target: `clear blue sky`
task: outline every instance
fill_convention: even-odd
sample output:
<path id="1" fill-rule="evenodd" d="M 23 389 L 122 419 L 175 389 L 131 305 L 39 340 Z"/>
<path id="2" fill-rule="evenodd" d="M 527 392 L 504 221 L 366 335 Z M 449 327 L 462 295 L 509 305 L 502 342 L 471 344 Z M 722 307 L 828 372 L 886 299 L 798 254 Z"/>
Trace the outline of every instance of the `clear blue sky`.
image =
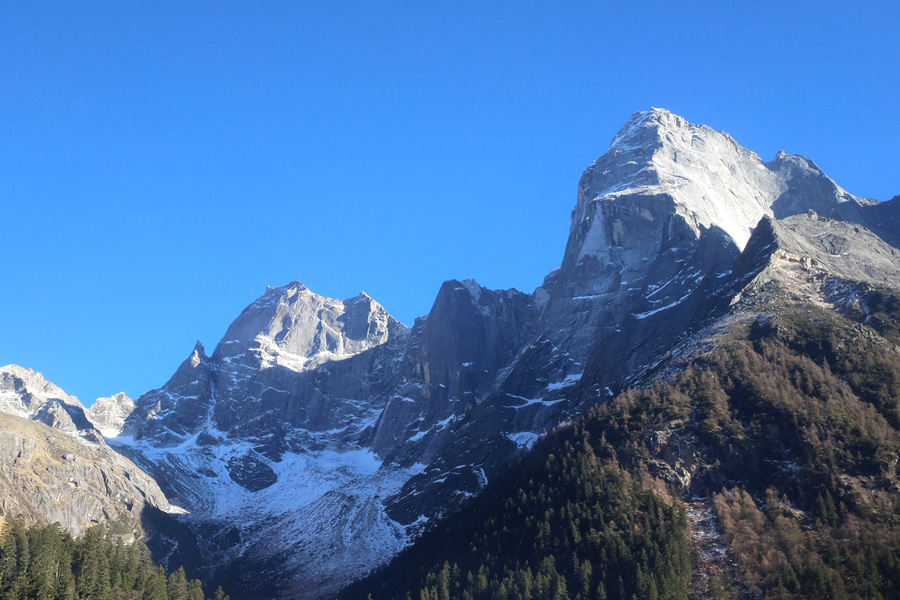
<path id="1" fill-rule="evenodd" d="M 0 13 L 0 362 L 32 367 L 85 402 L 123 390 L 134 396 L 163 384 L 200 339 L 210 352 L 233 319 L 268 286 L 299 280 L 323 295 L 347 299 L 363 289 L 406 324 L 428 311 L 443 279 L 472 277 L 488 287 L 533 290 L 562 257 L 578 178 L 632 112 L 657 105 L 729 133 L 768 161 L 780 149 L 809 156 L 849 192 L 885 200 L 900 193 L 900 9 L 897 2 L 712 2 L 409 2 L 3 2 Z"/>

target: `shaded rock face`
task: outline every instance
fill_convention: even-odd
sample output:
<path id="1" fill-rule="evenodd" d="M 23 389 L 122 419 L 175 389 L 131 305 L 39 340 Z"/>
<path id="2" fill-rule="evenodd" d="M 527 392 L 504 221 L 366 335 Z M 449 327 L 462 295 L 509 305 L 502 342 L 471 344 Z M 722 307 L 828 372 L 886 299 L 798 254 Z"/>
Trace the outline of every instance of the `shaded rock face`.
<path id="1" fill-rule="evenodd" d="M 895 247 L 900 247 L 900 196 L 896 196 L 889 201 L 872 205 L 866 206 L 862 212 L 860 223 L 878 235 L 881 239 Z"/>
<path id="2" fill-rule="evenodd" d="M 889 226 L 898 202 L 878 204 L 847 194 L 806 158 L 780 153 L 768 164 L 724 133 L 691 123 L 657 108 L 632 115 L 608 149 L 582 176 L 562 262 L 533 293 L 489 290 L 470 280 L 443 283 L 429 314 L 407 329 L 364 293 L 345 302 L 320 296 L 298 283 L 270 289 L 243 311 L 209 357 L 199 344 L 164 387 L 138 397 L 114 445 L 155 476 L 168 495 L 192 511 L 179 519 L 187 534 L 159 545 L 160 552 L 208 566 L 203 578 L 230 582 L 232 597 L 284 596 L 316 599 L 336 592 L 343 584 L 386 561 L 429 523 L 455 510 L 548 428 L 629 386 L 676 367 L 678 357 L 697 349 L 715 328 L 752 310 L 752 296 L 775 280 L 794 295 L 828 305 L 855 283 L 895 286 L 897 262 Z"/>
<path id="3" fill-rule="evenodd" d="M 197 342 L 192 353 L 179 367 L 163 388 L 146 393 L 134 401 L 122 400 L 123 407 L 109 407 L 113 411 L 128 412 L 128 404 L 133 404 L 133 408 L 123 422 L 121 433 L 138 439 L 151 438 L 158 446 L 176 445 L 195 433 L 208 422 L 215 403 L 212 380 L 213 370 L 201 344 Z"/>
<path id="4" fill-rule="evenodd" d="M 462 282 L 451 280 L 443 284 L 428 317 L 417 321 L 392 386 L 392 393 L 369 439 L 373 450 L 405 465 L 428 461 L 442 445 L 451 424 L 469 414 L 497 388 L 498 376 L 533 338 L 537 312 L 533 298 L 514 290 L 494 291 L 485 289 L 472 280 Z"/>
<path id="5" fill-rule="evenodd" d="M 228 473 L 231 479 L 250 492 L 256 492 L 266 488 L 277 482 L 277 475 L 261 456 L 252 450 L 239 457 L 232 457 L 227 464 Z"/>

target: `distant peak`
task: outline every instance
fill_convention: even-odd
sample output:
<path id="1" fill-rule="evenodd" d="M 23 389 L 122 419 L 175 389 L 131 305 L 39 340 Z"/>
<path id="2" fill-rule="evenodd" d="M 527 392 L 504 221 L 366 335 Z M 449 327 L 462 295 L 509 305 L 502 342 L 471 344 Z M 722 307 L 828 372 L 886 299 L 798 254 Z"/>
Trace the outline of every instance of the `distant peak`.
<path id="1" fill-rule="evenodd" d="M 651 107 L 651 109 L 633 112 L 628 122 L 662 121 L 672 119 L 678 119 L 684 122 L 684 119 L 678 115 L 664 108 Z"/>
<path id="2" fill-rule="evenodd" d="M 41 375 L 32 369 L 24 367 L 14 364 L 9 364 L 2 367 L 0 367 L 0 371 L 4 372 L 21 373 L 25 373 L 33 375 Z"/>
<path id="3" fill-rule="evenodd" d="M 291 281 L 290 283 L 280 286 L 266 286 L 266 290 L 263 296 L 278 295 L 282 295 L 288 292 L 293 292 L 309 290 L 309 288 L 303 284 L 297 281 Z"/>
<path id="4" fill-rule="evenodd" d="M 767 167 L 774 170 L 786 165 L 806 171 L 824 175 L 820 167 L 814 161 L 799 154 L 790 154 L 780 149 L 771 162 L 766 163 Z"/>
<path id="5" fill-rule="evenodd" d="M 193 351 L 194 352 L 203 357 L 205 357 L 206 356 L 204 347 L 200 341 L 198 340 L 195 344 Z"/>
<path id="6" fill-rule="evenodd" d="M 613 139 L 610 145 L 610 149 L 627 149 L 662 141 L 662 131 L 671 131 L 690 128 L 691 124 L 685 119 L 665 109 L 659 108 L 652 108 L 648 110 L 633 113 Z"/>
<path id="7" fill-rule="evenodd" d="M 280 293 L 291 292 L 295 293 L 301 291 L 310 291 L 308 287 L 301 283 L 297 281 L 293 281 L 285 285 L 272 289 Z"/>
<path id="8" fill-rule="evenodd" d="M 54 385 L 45 378 L 42 373 L 29 368 L 14 364 L 10 364 L 0 368 L 0 373 L 7 373 L 24 380 L 35 383 Z"/>

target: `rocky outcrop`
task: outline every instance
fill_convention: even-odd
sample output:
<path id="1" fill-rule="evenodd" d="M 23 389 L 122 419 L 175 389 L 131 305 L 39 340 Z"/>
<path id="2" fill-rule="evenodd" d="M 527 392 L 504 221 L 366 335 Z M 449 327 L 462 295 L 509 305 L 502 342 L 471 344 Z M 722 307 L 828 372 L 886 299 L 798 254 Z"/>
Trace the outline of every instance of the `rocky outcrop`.
<path id="1" fill-rule="evenodd" d="M 15 365 L 0 366 L 0 412 L 34 420 L 73 435 L 87 435 L 93 438 L 97 435 L 86 416 L 84 407 L 76 397 L 68 395 L 59 387 L 45 379 L 41 373 Z"/>
<path id="2" fill-rule="evenodd" d="M 58 523 L 73 535 L 79 535 L 88 527 L 99 524 L 128 540 L 142 535 L 141 515 L 147 504 L 163 511 L 179 512 L 176 507 L 171 506 L 155 482 L 130 461 L 105 445 L 102 441 L 92 443 L 36 422 L 0 412 L 0 516 L 24 516 L 28 522 Z"/>
<path id="3" fill-rule="evenodd" d="M 127 396 L 124 391 L 109 397 L 99 398 L 89 407 L 85 411 L 86 416 L 93 426 L 105 437 L 115 437 L 122 433 L 126 418 L 133 412 L 135 407 L 134 400 Z"/>

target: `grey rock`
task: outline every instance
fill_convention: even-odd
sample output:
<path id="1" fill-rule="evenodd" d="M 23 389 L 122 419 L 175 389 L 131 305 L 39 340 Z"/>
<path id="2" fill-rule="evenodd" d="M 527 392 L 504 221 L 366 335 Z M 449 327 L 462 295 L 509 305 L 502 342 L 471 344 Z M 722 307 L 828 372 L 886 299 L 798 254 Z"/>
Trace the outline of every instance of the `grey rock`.
<path id="1" fill-rule="evenodd" d="M 227 464 L 228 473 L 234 481 L 250 492 L 256 492 L 266 488 L 277 482 L 278 477 L 262 456 L 251 450 L 241 456 L 232 457 Z"/>
<path id="2" fill-rule="evenodd" d="M 112 396 L 99 398 L 89 407 L 85 411 L 86 416 L 93 426 L 103 435 L 109 437 L 116 437 L 121 433 L 127 418 L 135 409 L 134 400 L 127 396 L 123 391 Z"/>
<path id="3" fill-rule="evenodd" d="M 164 511 L 179 512 L 179 508 L 171 506 L 155 482 L 130 461 L 101 442 L 91 443 L 43 424 L 0 412 L 0 516 L 22 516 L 30 523 L 58 523 L 73 535 L 79 535 L 88 527 L 100 524 L 127 540 L 144 535 L 141 520 L 143 510 L 148 505 Z"/>
<path id="4" fill-rule="evenodd" d="M 0 412 L 38 421 L 52 427 L 73 435 L 83 435 L 92 430 L 92 426 L 86 416 L 84 407 L 76 397 L 68 395 L 59 387 L 45 379 L 41 373 L 15 365 L 0 366 Z"/>

